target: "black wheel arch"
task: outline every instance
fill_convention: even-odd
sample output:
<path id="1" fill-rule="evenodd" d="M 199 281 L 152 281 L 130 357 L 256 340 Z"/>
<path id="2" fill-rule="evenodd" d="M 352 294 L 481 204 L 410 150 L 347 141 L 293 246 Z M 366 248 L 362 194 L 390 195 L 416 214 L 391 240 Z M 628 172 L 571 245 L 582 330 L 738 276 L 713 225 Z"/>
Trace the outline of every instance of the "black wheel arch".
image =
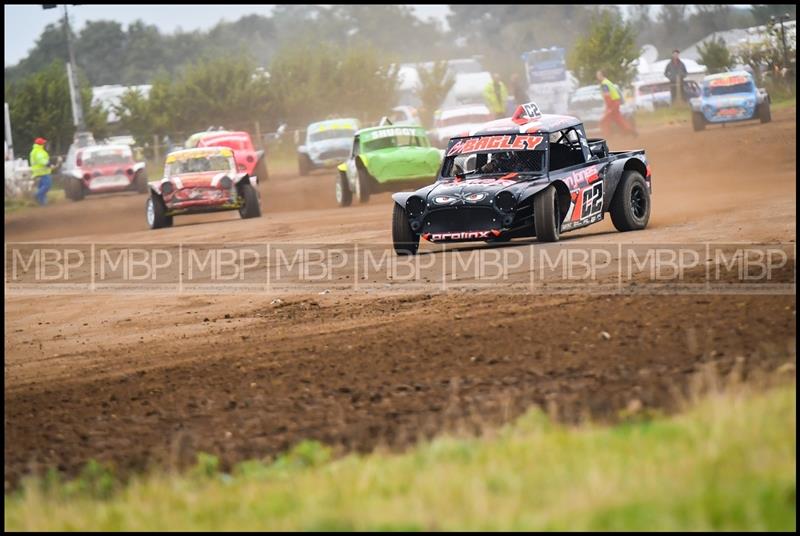
<path id="1" fill-rule="evenodd" d="M 627 171 L 631 170 L 639 172 L 646 181 L 647 170 L 646 165 L 639 159 L 634 157 L 630 157 L 623 160 L 618 160 L 611 163 L 606 173 L 605 184 L 605 191 L 603 203 L 603 212 L 608 212 L 617 189 L 623 175 Z"/>

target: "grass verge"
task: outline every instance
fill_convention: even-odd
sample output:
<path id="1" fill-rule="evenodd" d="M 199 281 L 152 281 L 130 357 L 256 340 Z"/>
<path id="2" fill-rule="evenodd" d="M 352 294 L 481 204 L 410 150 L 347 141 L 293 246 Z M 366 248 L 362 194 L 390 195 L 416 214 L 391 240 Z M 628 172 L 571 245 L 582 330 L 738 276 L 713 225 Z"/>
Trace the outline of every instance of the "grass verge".
<path id="1" fill-rule="evenodd" d="M 21 490 L 5 497 L 5 530 L 543 530 L 796 530 L 796 389 L 793 384 L 757 394 L 741 391 L 712 395 L 681 414 L 670 417 L 633 417 L 613 427 L 588 424 L 573 428 L 552 423 L 540 411 L 531 411 L 513 424 L 479 438 L 441 438 L 399 454 L 349 455 L 331 462 L 328 448 L 308 441 L 270 462 L 243 462 L 229 474 L 219 474 L 215 457 L 201 454 L 194 470 L 181 475 L 155 474 L 135 478 L 123 486 L 100 464 L 89 464 L 81 478 L 63 484 L 53 477 L 27 481 Z"/>
<path id="2" fill-rule="evenodd" d="M 39 206 L 35 199 L 26 196 L 26 197 L 17 198 L 7 197 L 4 200 L 4 213 L 7 214 L 15 212 L 20 210 Z M 60 203 L 66 199 L 64 189 L 53 189 L 47 192 L 47 198 L 48 204 Z"/>

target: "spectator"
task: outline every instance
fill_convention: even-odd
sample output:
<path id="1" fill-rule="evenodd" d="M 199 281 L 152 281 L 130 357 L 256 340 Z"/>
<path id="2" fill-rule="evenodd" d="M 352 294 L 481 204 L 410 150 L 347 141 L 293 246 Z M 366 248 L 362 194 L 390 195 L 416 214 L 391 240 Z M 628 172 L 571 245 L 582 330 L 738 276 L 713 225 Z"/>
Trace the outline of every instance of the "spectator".
<path id="1" fill-rule="evenodd" d="M 506 103 L 508 99 L 508 92 L 506 86 L 500 79 L 499 74 L 493 72 L 491 81 L 486 86 L 484 90 L 484 96 L 487 106 L 497 119 L 505 116 Z"/>
<path id="2" fill-rule="evenodd" d="M 50 158 L 45 148 L 47 142 L 44 138 L 38 137 L 35 141 L 29 156 L 29 163 L 31 170 L 31 175 L 34 179 L 39 177 L 39 181 L 36 198 L 40 205 L 45 205 L 47 193 L 51 187 L 52 182 L 51 177 Z"/>
<path id="3" fill-rule="evenodd" d="M 600 122 L 604 137 L 608 138 L 611 123 L 615 123 L 625 131 L 635 136 L 638 136 L 636 129 L 628 123 L 621 113 L 620 108 L 623 102 L 622 95 L 617 85 L 606 78 L 602 70 L 598 70 L 596 74 L 597 79 L 600 84 L 603 97 L 606 105 L 605 112 Z"/>
<path id="4" fill-rule="evenodd" d="M 680 51 L 676 48 L 672 53 L 672 58 L 665 68 L 664 75 L 670 80 L 671 102 L 674 105 L 677 101 L 679 93 L 685 102 L 686 99 L 683 93 L 683 81 L 687 74 L 687 70 L 685 64 L 680 60 L 679 55 Z"/>

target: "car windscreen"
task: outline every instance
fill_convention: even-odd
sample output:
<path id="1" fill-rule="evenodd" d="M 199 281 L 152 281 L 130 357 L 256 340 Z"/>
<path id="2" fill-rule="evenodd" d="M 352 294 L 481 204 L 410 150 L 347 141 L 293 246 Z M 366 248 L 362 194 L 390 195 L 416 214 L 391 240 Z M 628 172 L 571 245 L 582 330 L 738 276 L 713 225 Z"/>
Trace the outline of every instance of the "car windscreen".
<path id="1" fill-rule="evenodd" d="M 750 93 L 754 92 L 753 81 L 747 81 L 745 82 L 730 84 L 709 84 L 704 89 L 704 94 L 707 96 L 716 96 L 740 93 Z"/>
<path id="2" fill-rule="evenodd" d="M 544 159 L 547 145 L 543 136 L 528 134 L 507 134 L 509 135 L 480 136 L 456 139 L 451 141 L 446 152 L 446 156 L 442 169 L 442 178 L 452 178 L 459 174 L 467 178 L 491 174 L 525 173 L 536 174 L 544 172 Z"/>
<path id="3" fill-rule="evenodd" d="M 361 133 L 362 152 L 368 152 L 390 148 L 411 146 L 422 147 L 430 147 L 429 141 L 420 129 L 396 127 Z"/>
<path id="4" fill-rule="evenodd" d="M 132 162 L 132 154 L 122 151 L 94 151 L 82 154 L 82 166 L 96 166 L 122 164 L 126 164 Z"/>
<path id="5" fill-rule="evenodd" d="M 343 138 L 352 139 L 356 130 L 343 128 L 335 128 L 333 129 L 329 129 L 313 132 L 309 134 L 309 140 L 311 143 L 326 140 Z"/>
<path id="6" fill-rule="evenodd" d="M 216 172 L 227 172 L 232 170 L 230 159 L 227 157 L 219 155 L 213 156 L 206 156 L 177 160 L 169 164 L 169 175 L 177 175 L 191 173 Z"/>

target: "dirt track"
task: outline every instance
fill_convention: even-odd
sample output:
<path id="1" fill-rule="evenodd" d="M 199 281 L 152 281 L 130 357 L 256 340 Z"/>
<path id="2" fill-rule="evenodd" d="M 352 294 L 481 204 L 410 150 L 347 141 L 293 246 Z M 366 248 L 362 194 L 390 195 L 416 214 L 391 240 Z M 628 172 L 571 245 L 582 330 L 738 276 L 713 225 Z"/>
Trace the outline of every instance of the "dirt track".
<path id="1" fill-rule="evenodd" d="M 197 450 L 219 454 L 225 463 L 275 453 L 302 439 L 311 438 L 365 451 L 378 445 L 401 446 L 419 437 L 463 426 L 471 429 L 508 420 L 536 402 L 570 422 L 586 416 L 611 420 L 634 400 L 647 408 L 672 409 L 694 374 L 710 362 L 725 373 L 738 363 L 746 375 L 774 369 L 795 358 L 795 295 L 510 295 L 484 290 L 403 294 L 348 292 L 344 283 L 323 296 L 314 289 L 282 297 L 283 304 L 271 305 L 274 295 L 99 295 L 7 296 L 5 334 L 5 487 L 30 470 L 52 465 L 72 474 L 89 458 L 111 461 L 124 470 L 139 470 L 151 463 L 186 464 Z M 745 124 L 693 133 L 687 123 L 645 132 L 638 140 L 611 140 L 612 148 L 644 147 L 654 171 L 654 205 L 649 229 L 635 233 L 617 234 L 609 220 L 574 234 L 581 238 L 564 243 L 794 242 L 796 237 L 796 119 L 794 109 L 774 112 L 772 124 Z M 173 229 L 145 231 L 142 196 L 108 196 L 6 216 L 5 241 L 190 242 L 254 241 L 362 243 L 390 241 L 389 194 L 377 195 L 367 206 L 335 209 L 331 174 L 318 173 L 306 178 L 276 174 L 262 188 L 265 215 L 260 220 L 242 221 L 234 213 L 179 219 Z M 794 258 L 778 277 L 794 283 Z M 526 249 L 531 240 L 504 247 Z"/>

